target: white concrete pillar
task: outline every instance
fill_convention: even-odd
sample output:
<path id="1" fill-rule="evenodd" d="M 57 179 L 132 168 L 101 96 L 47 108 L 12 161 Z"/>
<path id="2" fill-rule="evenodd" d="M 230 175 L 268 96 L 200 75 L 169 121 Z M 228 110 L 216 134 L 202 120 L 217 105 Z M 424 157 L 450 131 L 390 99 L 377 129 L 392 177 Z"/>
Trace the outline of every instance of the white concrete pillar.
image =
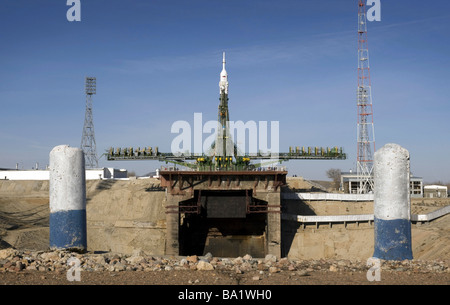
<path id="1" fill-rule="evenodd" d="M 410 158 L 407 150 L 396 144 L 387 144 L 375 153 L 374 158 L 374 227 L 375 239 L 374 252 L 373 256 L 380 259 L 389 260 L 397 260 L 412 259 L 411 236 L 411 227 L 410 216 L 411 212 L 410 203 Z"/>
<path id="2" fill-rule="evenodd" d="M 50 205 L 50 248 L 55 249 L 71 249 L 83 251 L 87 249 L 86 216 L 86 200 L 85 165 L 84 152 L 78 148 L 73 148 L 66 145 L 61 145 L 55 147 L 50 153 L 49 189 Z"/>

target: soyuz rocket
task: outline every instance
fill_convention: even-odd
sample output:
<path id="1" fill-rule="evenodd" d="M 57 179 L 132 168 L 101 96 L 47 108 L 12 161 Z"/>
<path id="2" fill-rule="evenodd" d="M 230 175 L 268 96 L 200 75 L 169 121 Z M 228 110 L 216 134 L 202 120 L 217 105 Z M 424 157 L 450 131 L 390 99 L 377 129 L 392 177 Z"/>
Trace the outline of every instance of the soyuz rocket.
<path id="1" fill-rule="evenodd" d="M 223 52 L 223 68 L 220 74 L 220 79 L 219 84 L 220 90 L 220 94 L 225 93 L 223 94 L 228 94 L 228 76 L 225 67 L 226 62 L 225 57 L 225 52 Z"/>
<path id="2" fill-rule="evenodd" d="M 219 115 L 218 119 L 221 124 L 222 128 L 225 128 L 227 120 L 228 122 L 229 120 L 228 105 L 228 75 L 225 66 L 226 63 L 225 58 L 225 52 L 223 52 L 223 66 L 222 70 L 220 74 L 219 89 L 220 87 L 220 96 L 219 101 L 220 99 L 219 110 Z"/>
<path id="3" fill-rule="evenodd" d="M 225 57 L 225 52 L 223 52 L 223 67 L 220 76 L 219 86 L 220 90 L 220 95 L 219 99 L 220 101 L 218 109 L 218 134 L 217 132 L 215 155 L 218 156 L 224 156 L 224 157 L 233 155 L 233 149 L 234 145 L 231 141 L 231 139 L 228 128 L 229 117 L 228 104 L 228 75 L 225 66 L 226 62 Z"/>

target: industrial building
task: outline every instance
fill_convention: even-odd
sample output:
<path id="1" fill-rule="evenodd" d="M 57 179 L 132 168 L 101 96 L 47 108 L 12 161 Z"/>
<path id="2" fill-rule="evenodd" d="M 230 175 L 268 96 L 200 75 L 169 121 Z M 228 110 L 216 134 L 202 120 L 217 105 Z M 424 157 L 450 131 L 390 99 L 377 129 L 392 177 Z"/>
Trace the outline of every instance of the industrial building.
<path id="1" fill-rule="evenodd" d="M 351 172 L 342 172 L 341 175 L 340 186 L 340 190 L 345 193 L 352 194 L 357 194 L 359 186 L 360 180 L 357 173 Z M 410 179 L 410 193 L 412 198 L 420 198 L 424 197 L 423 178 L 411 176 Z M 373 177 L 370 179 L 373 180 Z"/>
<path id="2" fill-rule="evenodd" d="M 423 197 L 428 198 L 447 198 L 448 196 L 448 190 L 447 186 L 437 185 L 426 185 L 425 187 L 424 185 Z"/>

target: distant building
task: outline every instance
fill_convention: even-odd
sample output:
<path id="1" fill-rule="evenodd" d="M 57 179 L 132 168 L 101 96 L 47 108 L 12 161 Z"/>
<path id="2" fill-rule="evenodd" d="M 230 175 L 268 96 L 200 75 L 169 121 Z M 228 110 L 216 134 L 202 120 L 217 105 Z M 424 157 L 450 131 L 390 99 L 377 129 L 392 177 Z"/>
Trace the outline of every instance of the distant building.
<path id="1" fill-rule="evenodd" d="M 352 172 L 342 172 L 341 177 L 340 190 L 345 193 L 356 194 L 358 189 L 359 181 L 356 173 Z M 423 198 L 423 178 L 411 176 L 410 181 L 410 193 L 412 198 Z"/>
<path id="2" fill-rule="evenodd" d="M 427 185 L 425 186 L 424 187 L 424 197 L 427 198 L 447 198 L 448 194 L 448 190 L 447 186 L 437 185 Z"/>
<path id="3" fill-rule="evenodd" d="M 0 179 L 7 180 L 49 180 L 49 170 L 27 170 L 5 169 L 0 169 Z M 111 179 L 123 178 L 127 178 L 127 169 L 103 168 L 96 169 L 86 169 L 86 180 Z"/>
<path id="4" fill-rule="evenodd" d="M 411 177 L 410 180 L 410 185 L 411 197 L 416 198 L 422 198 L 423 196 L 423 179 L 418 177 Z"/>

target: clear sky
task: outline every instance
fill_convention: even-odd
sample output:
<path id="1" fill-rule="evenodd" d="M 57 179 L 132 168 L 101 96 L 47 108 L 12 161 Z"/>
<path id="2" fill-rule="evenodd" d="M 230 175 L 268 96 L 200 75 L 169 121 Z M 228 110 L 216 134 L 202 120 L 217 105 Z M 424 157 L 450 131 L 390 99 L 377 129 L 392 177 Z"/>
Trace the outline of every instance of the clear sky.
<path id="1" fill-rule="evenodd" d="M 273 0 L 81 0 L 81 22 L 68 22 L 66 0 L 1 0 L 0 5 L 0 96 L 1 114 L 0 137 L 0 167 L 32 169 L 37 161 L 42 169 L 48 163 L 49 153 L 54 146 L 64 144 L 80 147 L 85 109 L 84 76 L 96 76 L 98 93 L 94 96 L 94 121 L 98 155 L 102 154 L 110 147 L 159 146 L 160 151 L 170 151 L 170 145 L 176 135 L 170 132 L 171 124 L 178 120 L 193 122 L 194 112 L 202 112 L 204 121 L 216 119 L 219 93 L 218 85 L 223 50 L 227 55 L 227 69 L 229 77 L 230 120 L 280 121 L 280 151 L 288 151 L 289 146 L 342 146 L 348 155 L 346 161 L 290 161 L 286 163 L 290 175 L 295 174 L 310 179 L 327 179 L 325 172 L 328 168 L 355 169 L 356 158 L 357 16 L 357 1 Z M 410 151 L 412 173 L 428 182 L 450 182 L 450 30 L 450 2 L 443 0 L 429 1 L 381 0 L 381 21 L 368 22 L 368 30 L 376 148 L 388 143 L 398 143 Z M 140 174 L 148 173 L 163 164 L 153 161 L 107 162 L 102 156 L 99 166 L 126 168 Z"/>

